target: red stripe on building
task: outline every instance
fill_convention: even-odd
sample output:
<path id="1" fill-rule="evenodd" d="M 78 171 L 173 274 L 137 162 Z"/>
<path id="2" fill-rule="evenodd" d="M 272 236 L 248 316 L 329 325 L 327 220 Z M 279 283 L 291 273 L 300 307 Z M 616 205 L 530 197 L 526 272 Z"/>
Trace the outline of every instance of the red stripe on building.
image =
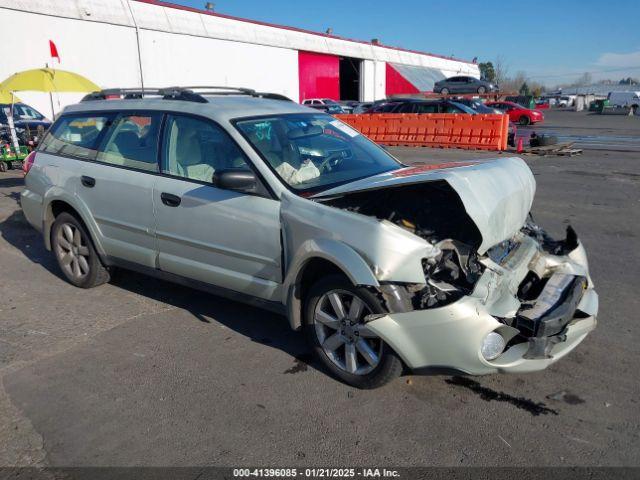
<path id="1" fill-rule="evenodd" d="M 398 94 L 412 94 L 419 93 L 419 90 L 395 69 L 391 64 L 387 63 L 386 66 L 386 95 L 388 96 Z"/>

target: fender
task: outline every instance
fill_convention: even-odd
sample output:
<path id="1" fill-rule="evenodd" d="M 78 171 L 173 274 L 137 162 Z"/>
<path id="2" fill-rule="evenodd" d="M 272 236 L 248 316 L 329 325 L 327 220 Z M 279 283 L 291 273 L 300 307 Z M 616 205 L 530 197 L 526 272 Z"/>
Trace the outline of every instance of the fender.
<path id="1" fill-rule="evenodd" d="M 51 205 L 53 201 L 62 201 L 70 205 L 78 214 L 86 226 L 88 230 L 97 252 L 102 259 L 106 258 L 106 254 L 101 241 L 102 235 L 98 226 L 85 203 L 80 198 L 57 186 L 52 186 L 46 191 L 43 201 L 43 219 L 42 219 L 44 243 L 47 250 L 51 251 L 51 229 L 55 219 L 52 212 Z"/>
<path id="2" fill-rule="evenodd" d="M 283 302 L 287 307 L 287 315 L 292 329 L 297 330 L 302 326 L 301 313 L 301 299 L 298 294 L 302 274 L 307 263 L 313 259 L 321 258 L 330 262 L 342 270 L 354 285 L 364 285 L 378 287 L 379 283 L 370 267 L 356 251 L 344 243 L 333 239 L 322 238 L 308 240 L 301 244 L 294 256 L 287 273 L 283 287 Z"/>

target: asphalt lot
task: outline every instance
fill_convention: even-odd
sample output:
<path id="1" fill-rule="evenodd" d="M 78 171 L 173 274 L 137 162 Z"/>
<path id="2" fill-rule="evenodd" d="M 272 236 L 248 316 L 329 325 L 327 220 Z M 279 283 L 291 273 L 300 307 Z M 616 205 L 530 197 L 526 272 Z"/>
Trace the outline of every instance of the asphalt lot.
<path id="1" fill-rule="evenodd" d="M 560 134 L 626 138 L 609 149 L 588 150 L 576 157 L 525 157 L 537 177 L 538 190 L 533 212 L 537 222 L 559 236 L 570 222 L 586 246 L 600 302 L 599 326 L 574 353 L 544 372 L 463 379 L 449 376 L 406 376 L 377 391 L 358 391 L 337 382 L 310 360 L 302 336 L 289 330 L 284 317 L 135 274 L 125 274 L 111 283 L 89 291 L 79 290 L 63 281 L 51 254 L 45 251 L 41 240 L 25 221 L 17 202 L 23 183 L 20 172 L 0 174 L 0 419 L 0 465 L 102 466 L 123 465 L 397 466 L 422 465 L 464 466 L 587 465 L 640 466 L 640 352 L 638 276 L 640 269 L 640 154 L 635 146 L 640 136 L 640 117 L 606 117 L 570 112 L 550 112 L 543 128 Z M 406 162 L 451 160 L 496 155 L 465 151 L 397 148 L 391 150 Z"/>

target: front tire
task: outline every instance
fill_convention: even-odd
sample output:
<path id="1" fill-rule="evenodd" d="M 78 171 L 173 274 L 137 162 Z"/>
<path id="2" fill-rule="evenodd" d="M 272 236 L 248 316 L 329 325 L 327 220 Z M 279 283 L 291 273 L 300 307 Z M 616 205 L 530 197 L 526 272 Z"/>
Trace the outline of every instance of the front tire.
<path id="1" fill-rule="evenodd" d="M 342 381 L 357 388 L 366 389 L 378 388 L 399 376 L 403 369 L 402 362 L 391 348 L 369 329 L 364 321 L 364 317 L 370 314 L 388 313 L 379 298 L 366 288 L 353 286 L 344 276 L 332 275 L 322 279 L 312 286 L 306 299 L 304 313 L 304 329 L 305 335 L 315 355 L 332 374 Z"/>
<path id="2" fill-rule="evenodd" d="M 442 96 L 443 95 L 448 95 L 449 93 L 449 89 L 445 88 L 442 88 L 440 92 Z"/>
<path id="3" fill-rule="evenodd" d="M 526 126 L 530 124 L 531 122 L 530 118 L 528 116 L 524 115 L 522 116 L 521 116 L 519 120 L 519 124 L 522 126 Z"/>
<path id="4" fill-rule="evenodd" d="M 80 288 L 90 288 L 100 285 L 109 281 L 110 277 L 108 270 L 104 267 L 83 224 L 74 216 L 64 211 L 56 219 L 52 227 L 51 236 L 51 244 L 59 266 L 66 279 L 72 284 Z"/>
<path id="5" fill-rule="evenodd" d="M 484 86 L 480 86 L 477 91 L 478 94 L 485 94 L 486 92 L 486 88 Z"/>

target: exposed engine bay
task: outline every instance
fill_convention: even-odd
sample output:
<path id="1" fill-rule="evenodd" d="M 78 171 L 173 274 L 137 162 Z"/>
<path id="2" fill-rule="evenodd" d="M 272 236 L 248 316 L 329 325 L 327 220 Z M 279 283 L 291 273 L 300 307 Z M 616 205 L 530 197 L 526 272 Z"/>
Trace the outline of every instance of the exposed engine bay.
<path id="1" fill-rule="evenodd" d="M 445 180 L 371 191 L 357 192 L 321 201 L 328 205 L 391 222 L 426 240 L 440 249 L 441 253 L 437 256 L 423 259 L 422 263 L 426 284 L 404 286 L 410 298 L 411 309 L 419 310 L 438 307 L 451 303 L 470 293 L 481 274 L 484 267 L 479 263 L 476 251 L 481 242 L 481 235 L 473 220 L 469 217 L 459 196 Z"/>

